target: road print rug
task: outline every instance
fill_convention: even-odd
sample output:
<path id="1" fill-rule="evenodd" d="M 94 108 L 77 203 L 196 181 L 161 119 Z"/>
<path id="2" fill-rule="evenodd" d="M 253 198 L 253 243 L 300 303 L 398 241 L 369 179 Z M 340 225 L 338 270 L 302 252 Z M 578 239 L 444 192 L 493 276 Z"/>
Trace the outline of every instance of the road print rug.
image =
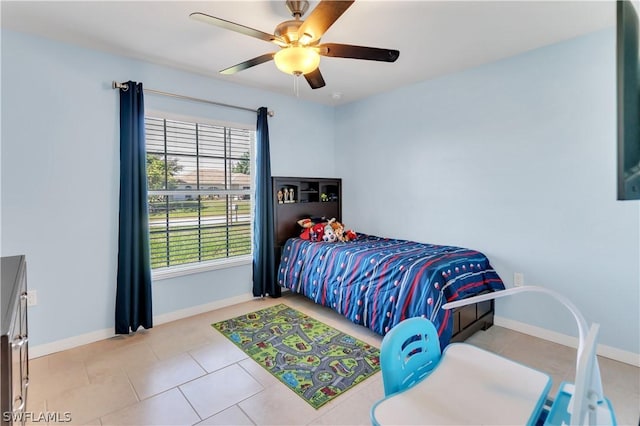
<path id="1" fill-rule="evenodd" d="M 378 349 L 283 304 L 274 306 L 211 325 L 228 338 L 253 359 L 316 409 L 372 375 L 380 370 Z"/>

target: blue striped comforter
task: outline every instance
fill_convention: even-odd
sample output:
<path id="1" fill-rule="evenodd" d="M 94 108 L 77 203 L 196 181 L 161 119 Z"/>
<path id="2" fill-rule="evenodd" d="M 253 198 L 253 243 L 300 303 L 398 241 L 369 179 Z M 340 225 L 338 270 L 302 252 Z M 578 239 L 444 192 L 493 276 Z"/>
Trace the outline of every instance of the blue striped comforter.
<path id="1" fill-rule="evenodd" d="M 427 244 L 360 234 L 355 241 L 330 243 L 320 242 L 311 242 L 297 238 L 289 239 L 284 246 L 278 272 L 278 281 L 281 286 L 304 295 L 317 303 L 331 308 L 356 323 L 367 327 L 384 336 L 394 325 L 405 319 L 418 316 L 426 317 L 434 323 L 439 333 L 441 346 L 448 344 L 453 330 L 453 318 L 450 311 L 439 309 L 444 303 L 480 293 L 485 290 L 505 289 L 503 283 L 485 255 L 477 251 L 458 247 Z"/>

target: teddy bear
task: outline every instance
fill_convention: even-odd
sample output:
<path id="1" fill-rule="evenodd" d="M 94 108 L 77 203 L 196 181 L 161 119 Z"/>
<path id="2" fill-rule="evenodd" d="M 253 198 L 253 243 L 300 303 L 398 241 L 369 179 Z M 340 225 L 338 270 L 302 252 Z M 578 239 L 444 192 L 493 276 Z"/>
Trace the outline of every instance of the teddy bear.
<path id="1" fill-rule="evenodd" d="M 352 230 L 345 230 L 344 225 L 336 220 L 337 219 L 333 218 L 328 222 L 331 225 L 338 241 L 345 242 L 354 240 L 357 238 L 357 234 Z"/>
<path id="2" fill-rule="evenodd" d="M 337 240 L 343 242 L 345 241 L 344 236 L 344 226 L 334 218 L 332 218 L 328 223 L 332 228 Z"/>

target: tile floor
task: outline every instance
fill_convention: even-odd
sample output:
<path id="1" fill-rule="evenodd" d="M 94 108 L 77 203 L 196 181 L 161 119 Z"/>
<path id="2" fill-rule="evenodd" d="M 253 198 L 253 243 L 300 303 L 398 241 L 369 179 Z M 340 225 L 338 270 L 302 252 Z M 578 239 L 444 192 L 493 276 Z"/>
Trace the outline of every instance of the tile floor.
<path id="1" fill-rule="evenodd" d="M 317 410 L 298 397 L 210 326 L 212 323 L 279 303 L 284 303 L 367 342 L 380 347 L 381 337 L 300 296 L 287 294 L 279 299 L 259 299 L 166 324 L 130 336 L 116 337 L 32 360 L 27 410 L 33 413 L 70 413 L 72 424 L 107 425 L 264 425 L 369 425 L 369 407 L 383 396 L 381 377 L 379 373 Z M 575 350 L 496 326 L 487 331 L 476 333 L 469 342 L 549 373 L 554 381 L 553 395 L 562 380 L 574 380 Z M 615 407 L 620 425 L 637 425 L 640 414 L 640 368 L 604 358 L 600 358 L 605 393 Z"/>

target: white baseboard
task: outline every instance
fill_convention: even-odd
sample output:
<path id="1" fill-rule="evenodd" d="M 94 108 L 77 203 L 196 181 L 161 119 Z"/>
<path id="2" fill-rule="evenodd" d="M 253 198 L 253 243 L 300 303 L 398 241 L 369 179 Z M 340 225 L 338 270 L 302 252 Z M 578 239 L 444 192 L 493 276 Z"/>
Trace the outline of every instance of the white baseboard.
<path id="1" fill-rule="evenodd" d="M 573 348 L 577 348 L 579 340 L 575 337 L 556 332 L 496 315 L 494 318 L 494 324 L 506 328 Z M 640 367 L 640 354 L 627 351 L 605 345 L 598 344 L 597 349 L 597 354 L 601 356 L 625 363 L 638 367 Z"/>
<path id="2" fill-rule="evenodd" d="M 114 333 L 113 328 L 108 328 L 40 345 L 29 347 L 29 358 L 35 358 L 113 337 Z M 573 348 L 577 348 L 578 338 L 495 315 L 493 324 Z M 241 295 L 159 315 L 154 316 L 154 324 L 158 325 L 248 301 L 253 300 L 254 296 L 250 293 Z M 626 351 L 606 345 L 599 344 L 597 350 L 598 355 L 635 366 L 640 368 L 640 354 Z"/>
<path id="3" fill-rule="evenodd" d="M 88 333 L 63 339 L 48 343 L 35 346 L 29 346 L 29 358 L 31 359 L 36 358 L 57 352 L 73 348 L 98 341 L 110 338 L 114 336 L 114 329 L 112 328 L 99 330 Z"/>
<path id="4" fill-rule="evenodd" d="M 29 358 L 35 358 L 102 340 L 110 338 L 115 336 L 113 328 L 108 328 L 87 333 L 44 344 L 29 347 Z M 158 325 L 218 309 L 252 300 L 255 297 L 250 293 L 246 293 L 241 295 L 204 304 L 159 315 L 153 317 L 154 325 Z"/>
<path id="5" fill-rule="evenodd" d="M 158 325 L 203 313 L 248 301 L 255 299 L 251 292 L 237 296 L 212 302 L 205 304 L 192 307 L 155 316 L 154 317 L 154 324 Z"/>

